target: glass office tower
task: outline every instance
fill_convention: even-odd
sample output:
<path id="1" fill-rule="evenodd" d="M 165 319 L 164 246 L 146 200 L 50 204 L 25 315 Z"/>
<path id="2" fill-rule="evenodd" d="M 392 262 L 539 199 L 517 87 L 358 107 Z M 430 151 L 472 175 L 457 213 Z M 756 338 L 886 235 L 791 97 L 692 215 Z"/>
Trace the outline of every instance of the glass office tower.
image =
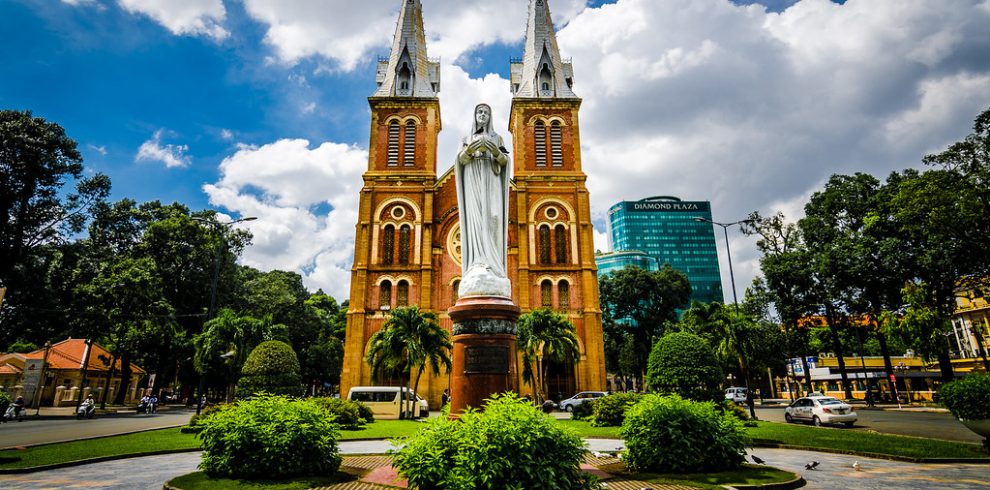
<path id="1" fill-rule="evenodd" d="M 724 301 L 713 225 L 707 222 L 695 221 L 696 217 L 712 220 L 710 203 L 706 201 L 683 201 L 676 197 L 658 196 L 635 201 L 622 201 L 612 206 L 608 212 L 607 228 L 610 247 L 614 254 L 621 251 L 641 251 L 649 256 L 660 265 L 668 264 L 687 275 L 692 287 L 692 300 L 703 302 Z M 641 263 L 640 254 L 618 255 L 606 254 L 610 262 L 605 269 L 615 270 L 627 256 L 631 263 Z M 656 266 L 648 268 L 655 270 Z"/>

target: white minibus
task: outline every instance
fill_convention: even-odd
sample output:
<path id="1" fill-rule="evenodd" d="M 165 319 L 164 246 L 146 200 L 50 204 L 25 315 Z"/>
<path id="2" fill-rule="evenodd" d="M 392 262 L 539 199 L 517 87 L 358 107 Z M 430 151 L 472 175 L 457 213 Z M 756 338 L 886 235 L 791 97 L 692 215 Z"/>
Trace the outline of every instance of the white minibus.
<path id="1" fill-rule="evenodd" d="M 372 410 L 376 419 L 406 419 L 420 416 L 420 406 L 415 400 L 410 403 L 410 392 L 407 387 L 385 386 L 361 386 L 349 388 L 347 399 L 365 404 Z M 404 396 L 400 400 L 400 389 Z"/>

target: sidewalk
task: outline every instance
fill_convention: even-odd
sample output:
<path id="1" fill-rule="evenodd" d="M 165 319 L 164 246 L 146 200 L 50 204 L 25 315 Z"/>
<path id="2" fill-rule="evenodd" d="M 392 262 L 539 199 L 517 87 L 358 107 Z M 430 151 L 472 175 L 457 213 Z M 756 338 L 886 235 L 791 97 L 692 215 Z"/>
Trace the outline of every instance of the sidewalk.
<path id="1" fill-rule="evenodd" d="M 41 407 L 40 410 L 32 408 L 26 410 L 27 414 L 24 420 L 45 420 L 69 418 L 74 418 L 76 414 L 76 408 L 73 406 L 65 406 L 63 407 Z M 123 415 L 133 415 L 137 414 L 136 408 L 129 406 L 109 406 L 105 410 L 97 408 L 96 415 L 100 417 Z M 159 405 L 158 412 L 165 412 L 177 410 L 183 410 L 187 408 L 183 405 Z"/>

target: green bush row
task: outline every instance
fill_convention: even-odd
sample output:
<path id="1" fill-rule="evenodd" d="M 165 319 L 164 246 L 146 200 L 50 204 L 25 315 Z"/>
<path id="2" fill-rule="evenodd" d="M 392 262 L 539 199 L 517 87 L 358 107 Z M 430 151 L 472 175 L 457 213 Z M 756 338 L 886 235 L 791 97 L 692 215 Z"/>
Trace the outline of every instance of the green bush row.
<path id="1" fill-rule="evenodd" d="M 955 417 L 965 420 L 983 420 L 990 419 L 990 374 L 971 374 L 958 380 L 943 385 L 938 392 L 940 403 L 946 407 Z"/>

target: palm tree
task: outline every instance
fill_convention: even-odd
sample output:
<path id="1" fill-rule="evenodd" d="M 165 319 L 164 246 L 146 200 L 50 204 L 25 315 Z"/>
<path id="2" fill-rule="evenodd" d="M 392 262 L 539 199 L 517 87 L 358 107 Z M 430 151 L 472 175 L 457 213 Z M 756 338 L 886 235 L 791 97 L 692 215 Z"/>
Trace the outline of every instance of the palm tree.
<path id="1" fill-rule="evenodd" d="M 541 308 L 521 316 L 518 321 L 517 348 L 523 353 L 523 380 L 533 386 L 538 401 L 545 400 L 546 374 L 544 360 L 559 362 L 569 361 L 576 363 L 580 355 L 580 349 L 574 325 L 565 317 L 547 308 Z"/>
<path id="2" fill-rule="evenodd" d="M 451 369 L 451 351 L 453 347 L 449 333 L 440 326 L 434 313 L 420 310 L 418 306 L 398 307 L 391 312 L 382 329 L 372 335 L 369 341 L 370 345 L 365 360 L 372 369 L 371 376 L 379 380 L 382 376 L 398 375 L 403 386 L 407 386 L 411 379 L 413 369 L 417 370 L 414 384 L 409 386 L 410 392 L 417 386 L 424 371 L 428 365 L 435 377 L 441 375 L 441 366 L 448 371 Z M 410 405 L 415 401 L 410 397 Z"/>

